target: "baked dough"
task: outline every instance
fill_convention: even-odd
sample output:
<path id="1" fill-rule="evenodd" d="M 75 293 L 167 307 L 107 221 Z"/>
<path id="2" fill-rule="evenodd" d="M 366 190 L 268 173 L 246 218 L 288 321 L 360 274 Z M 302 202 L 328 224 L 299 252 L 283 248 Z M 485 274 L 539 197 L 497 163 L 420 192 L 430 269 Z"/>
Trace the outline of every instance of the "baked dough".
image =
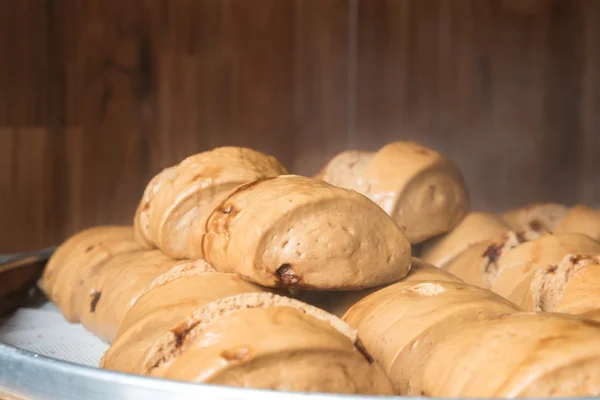
<path id="1" fill-rule="evenodd" d="M 455 257 L 443 266 L 443 269 L 449 273 L 455 275 L 466 283 L 484 288 L 489 288 L 489 284 L 484 280 L 484 269 L 489 260 L 488 253 L 491 243 L 490 241 L 478 243 L 473 245 Z"/>
<path id="2" fill-rule="evenodd" d="M 213 301 L 239 294 L 254 292 L 264 292 L 268 290 L 243 280 L 232 274 L 219 273 L 202 260 L 191 263 L 177 265 L 159 276 L 149 285 L 123 317 L 116 338 L 101 360 L 100 367 L 122 372 L 142 374 L 150 350 L 158 339 L 197 309 Z"/>
<path id="3" fill-rule="evenodd" d="M 584 205 L 577 205 L 569 209 L 565 206 L 553 203 L 537 203 L 525 207 L 507 211 L 503 216 L 506 222 L 515 230 L 520 230 L 531 229 L 543 232 L 568 233 L 581 233 L 589 236 L 596 240 L 600 240 L 600 211 Z"/>
<path id="4" fill-rule="evenodd" d="M 498 258 L 497 263 L 497 274 L 491 285 L 491 290 L 507 298 L 528 311 L 532 311 L 533 299 L 532 282 L 537 270 L 545 268 L 551 265 L 557 265 L 568 254 L 594 255 L 600 253 L 600 243 L 583 234 L 568 233 L 566 234 L 546 234 L 537 239 L 523 243 Z"/>
<path id="5" fill-rule="evenodd" d="M 371 294 L 389 285 L 385 285 L 365 290 L 357 291 L 323 292 L 325 291 L 299 291 L 295 298 L 322 309 L 330 313 L 342 318 L 351 306 Z M 421 259 L 413 257 L 409 274 L 400 281 L 406 282 L 429 281 L 435 280 L 436 281 L 462 282 L 459 278 L 426 262 Z"/>
<path id="6" fill-rule="evenodd" d="M 385 212 L 366 197 L 354 191 L 333 186 L 317 179 L 288 175 L 257 181 L 238 187 L 226 197 L 207 219 L 205 234 L 202 241 L 203 251 L 207 261 L 220 272 L 237 273 L 245 279 L 269 287 L 350 290 L 370 288 L 400 279 L 407 274 L 410 266 L 410 245 L 403 233 Z"/>
<path id="7" fill-rule="evenodd" d="M 80 277 L 80 282 L 71 294 L 71 308 L 77 311 L 78 319 L 88 331 L 92 332 L 109 343 L 115 338 L 118 328 L 126 312 L 134 303 L 147 286 L 158 276 L 179 262 L 169 258 L 158 250 L 143 250 L 130 253 L 118 255 L 110 259 L 99 268 L 83 269 L 83 273 Z"/>
<path id="8" fill-rule="evenodd" d="M 569 213 L 569 209 L 565 206 L 554 203 L 536 203 L 523 207 L 506 211 L 503 216 L 504 220 L 509 224 L 514 231 L 522 231 L 531 230 L 543 232 L 553 232 L 562 219 Z"/>
<path id="9" fill-rule="evenodd" d="M 152 323 L 160 323 L 161 318 L 183 318 L 184 307 L 169 307 L 177 303 L 183 296 L 192 308 L 220 298 L 252 291 L 262 292 L 266 290 L 232 275 L 217 273 L 205 260 L 173 260 L 157 249 L 149 250 L 142 248 L 133 239 L 131 227 L 99 227 L 80 232 L 59 247 L 49 262 L 39 284 L 49 294 L 66 319 L 72 322 L 81 322 L 85 328 L 108 342 L 113 341 L 119 329 L 124 330 L 130 325 L 135 323 L 145 327 L 144 315 L 141 310 L 152 310 Z M 178 288 L 176 292 L 162 292 L 162 285 L 172 288 Z M 169 281 L 182 278 L 184 282 L 177 280 L 177 284 L 165 285 Z M 136 340 L 146 340 L 137 336 Z"/>
<path id="10" fill-rule="evenodd" d="M 527 308 L 537 311 L 558 312 L 572 314 L 580 314 L 590 312 L 600 308 L 600 255 L 593 258 L 568 253 L 558 265 L 550 265 L 537 271 L 531 285 L 533 296 L 529 298 L 533 301 L 533 306 L 529 304 Z"/>
<path id="11" fill-rule="evenodd" d="M 590 319 L 595 321 L 600 322 L 600 308 L 597 308 L 593 310 L 580 315 L 583 318 Z"/>
<path id="12" fill-rule="evenodd" d="M 498 272 L 497 260 L 517 246 L 527 241 L 539 238 L 541 234 L 536 231 L 517 232 L 509 231 L 490 240 L 476 244 L 472 246 L 444 265 L 444 269 L 462 279 L 467 283 L 486 288 L 489 288 L 496 277 Z"/>
<path id="13" fill-rule="evenodd" d="M 418 282 L 400 282 L 375 292 L 361 300 L 348 310 L 343 319 L 356 329 L 366 348 L 382 366 L 392 381 L 396 394 L 403 395 L 420 395 L 422 368 L 433 346 L 449 332 L 461 330 L 464 323 L 518 311 L 517 307 L 501 297 L 485 289 L 462 283 L 443 281 L 420 281 Z"/>
<path id="14" fill-rule="evenodd" d="M 188 251 L 189 233 L 193 220 L 204 217 L 213 210 L 209 205 L 232 189 L 241 184 L 264 178 L 272 177 L 287 173 L 286 169 L 274 158 L 249 149 L 237 147 L 221 147 L 213 150 L 190 156 L 177 165 L 167 168 L 154 177 L 148 185 L 137 210 L 134 222 L 136 240 L 147 247 L 157 247 L 173 258 L 192 258 Z M 202 258 L 200 254 L 195 253 L 193 259 Z M 192 247 L 198 250 L 198 245 Z"/>
<path id="15" fill-rule="evenodd" d="M 418 243 L 448 231 L 456 225 L 468 212 L 468 195 L 462 175 L 454 163 L 445 158 L 441 154 L 412 142 L 395 142 L 385 146 L 375 153 L 358 152 L 356 151 L 344 152 L 333 158 L 318 176 L 331 184 L 355 190 L 367 196 L 385 210 L 403 230 L 412 244 Z"/>
<path id="16" fill-rule="evenodd" d="M 82 283 L 87 273 L 101 267 L 108 261 L 116 256 L 123 255 L 142 250 L 142 247 L 133 240 L 133 232 L 131 227 L 123 226 L 101 226 L 84 230 L 71 237 L 60 246 L 49 260 L 46 266 L 38 285 L 50 300 L 59 308 L 66 319 L 70 322 L 79 322 L 79 304 L 72 304 L 73 293 Z"/>
<path id="17" fill-rule="evenodd" d="M 443 268 L 445 264 L 475 244 L 490 240 L 510 230 L 510 227 L 498 216 L 494 214 L 483 212 L 471 212 L 449 232 L 442 236 L 426 242 L 422 249 L 421 256 L 424 260 L 438 267 Z"/>
<path id="18" fill-rule="evenodd" d="M 600 324 L 570 316 L 554 314 L 515 313 L 464 326 L 441 339 L 426 362 L 423 377 L 423 395 L 437 397 L 511 398 L 516 397 L 574 397 L 597 396 L 600 392 Z"/>
<path id="19" fill-rule="evenodd" d="M 556 227 L 554 231 L 557 233 L 582 233 L 587 235 L 596 240 L 600 240 L 600 211 L 583 205 L 577 205 L 570 210 L 568 214 L 564 217 Z"/>
<path id="20" fill-rule="evenodd" d="M 339 319 L 323 311 L 292 299 L 267 293 L 257 294 L 250 293 L 218 300 L 198 309 L 161 338 L 152 349 L 143 373 L 158 377 L 189 381 L 221 384 L 245 387 L 295 391 L 370 394 L 391 394 L 391 385 L 379 366 L 362 347 L 357 339 L 356 332 Z"/>

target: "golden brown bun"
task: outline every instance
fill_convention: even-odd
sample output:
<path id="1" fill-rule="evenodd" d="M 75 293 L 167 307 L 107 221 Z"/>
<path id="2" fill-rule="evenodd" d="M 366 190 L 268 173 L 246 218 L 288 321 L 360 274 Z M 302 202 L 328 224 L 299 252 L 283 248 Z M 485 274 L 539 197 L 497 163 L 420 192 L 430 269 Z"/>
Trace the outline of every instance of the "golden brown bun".
<path id="1" fill-rule="evenodd" d="M 204 269 L 215 270 L 202 260 L 192 262 L 185 260 L 173 260 L 158 250 L 145 250 L 132 240 L 132 229 L 128 227 L 100 227 L 81 232 L 61 245 L 48 265 L 40 282 L 40 286 L 49 293 L 51 298 L 66 318 L 72 322 L 81 322 L 85 328 L 108 342 L 114 340 L 121 322 L 130 308 L 144 292 L 156 285 L 156 280 L 164 277 L 167 271 L 171 274 L 184 275 L 190 270 Z M 232 294 L 227 292 L 224 296 Z"/>
<path id="2" fill-rule="evenodd" d="M 227 196 L 208 218 L 202 244 L 206 260 L 219 271 L 236 273 L 248 280 L 269 287 L 278 287 L 345 290 L 369 288 L 400 279 L 407 274 L 410 264 L 410 245 L 403 233 L 385 212 L 366 197 L 354 191 L 332 186 L 321 180 L 290 175 L 253 182 L 239 187 Z"/>
<path id="3" fill-rule="evenodd" d="M 445 264 L 475 244 L 490 240 L 510 230 L 510 227 L 499 217 L 491 213 L 479 212 L 471 212 L 449 232 L 442 236 L 429 241 L 424 245 L 420 256 L 426 261 L 438 267 L 443 268 Z"/>
<path id="4" fill-rule="evenodd" d="M 521 230 L 530 229 L 542 232 L 569 233 L 581 233 L 589 236 L 596 240 L 600 240 L 600 211 L 584 205 L 577 205 L 570 209 L 563 205 L 552 203 L 537 203 L 521 208 L 507 211 L 503 216 L 506 222 L 515 230 Z"/>
<path id="5" fill-rule="evenodd" d="M 79 322 L 80 303 L 73 303 L 73 293 L 92 273 L 114 257 L 143 250 L 133 239 L 132 227 L 123 226 L 104 226 L 87 229 L 78 233 L 61 244 L 50 259 L 38 284 L 47 296 L 60 310 L 69 322 Z"/>
<path id="6" fill-rule="evenodd" d="M 600 322 L 600 308 L 597 308 L 593 310 L 580 315 L 580 317 L 593 320 L 599 322 Z"/>
<path id="7" fill-rule="evenodd" d="M 144 250 L 115 256 L 110 259 L 99 268 L 94 269 L 80 278 L 80 283 L 72 292 L 71 304 L 73 309 L 77 311 L 77 316 L 85 328 L 108 342 L 114 340 L 120 323 L 128 309 L 132 306 L 143 291 L 156 277 L 178 263 L 171 259 L 158 250 Z"/>
<path id="8" fill-rule="evenodd" d="M 504 213 L 503 218 L 514 231 L 523 231 L 532 230 L 542 232 L 553 232 L 562 219 L 569 213 L 568 208 L 562 205 L 554 203 L 536 203 L 527 206 L 515 209 L 509 210 Z"/>
<path id="9" fill-rule="evenodd" d="M 570 210 L 568 214 L 564 217 L 556 227 L 554 232 L 559 233 L 581 233 L 589 236 L 596 240 L 600 240 L 600 211 L 594 209 L 583 205 L 577 205 Z"/>
<path id="10" fill-rule="evenodd" d="M 600 324 L 569 316 L 556 314 L 516 313 L 464 326 L 442 339 L 435 347 L 424 368 L 423 381 L 423 395 L 437 397 L 477 397 L 481 398 L 546 397 L 597 396 L 600 392 Z"/>
<path id="11" fill-rule="evenodd" d="M 343 319 L 356 329 L 365 347 L 382 366 L 392 381 L 396 394 L 407 395 L 420 395 L 421 383 L 422 368 L 431 350 L 439 340 L 452 331 L 460 331 L 465 323 L 517 311 L 515 306 L 501 297 L 487 290 L 462 283 L 438 281 L 402 282 L 391 285 L 364 298 L 349 309 Z"/>
<path id="12" fill-rule="evenodd" d="M 389 285 L 386 285 L 360 291 L 341 291 L 335 292 L 313 291 L 300 291 L 295 297 L 300 300 L 309 304 L 320 308 L 338 317 L 343 317 L 350 307 L 365 297 Z M 404 282 L 429 281 L 433 280 L 437 281 L 462 282 L 459 278 L 432 265 L 427 263 L 420 259 L 413 257 L 409 274 L 400 280 Z"/>
<path id="13" fill-rule="evenodd" d="M 585 234 L 546 234 L 539 238 L 519 245 L 505 254 L 499 257 L 497 261 L 497 274 L 491 285 L 491 290 L 507 298 L 526 310 L 531 311 L 533 293 L 531 289 L 532 280 L 538 270 L 553 265 L 557 265 L 568 254 L 594 255 L 600 253 L 600 244 Z"/>
<path id="14" fill-rule="evenodd" d="M 231 385 L 244 387 L 282 390 L 368 394 L 391 394 L 391 385 L 379 366 L 362 348 L 357 340 L 356 332 L 340 320 L 328 313 L 295 300 L 267 293 L 250 293 L 218 300 L 199 309 L 162 337 L 151 350 L 144 372 L 154 376 L 180 380 Z"/>
<path id="15" fill-rule="evenodd" d="M 444 270 L 458 277 L 466 283 L 484 288 L 489 288 L 489 287 L 484 278 L 484 269 L 489 259 L 487 255 L 487 251 L 490 246 L 490 241 L 479 243 L 473 245 L 452 259 L 443 266 Z"/>
<path id="16" fill-rule="evenodd" d="M 177 165 L 163 170 L 151 180 L 146 189 L 137 210 L 134 223 L 136 240 L 146 247 L 157 247 L 173 258 L 189 258 L 188 250 L 189 232 L 193 221 L 198 218 L 204 218 L 213 210 L 209 206 L 216 199 L 240 184 L 287 173 L 286 169 L 274 158 L 252 150 L 238 147 L 221 147 L 213 150 L 190 156 Z M 197 253 L 195 258 L 202 258 Z"/>
<path id="17" fill-rule="evenodd" d="M 593 258 L 571 254 L 569 254 L 557 265 L 550 265 L 537 271 L 531 285 L 533 305 L 526 307 L 537 311 L 543 311 L 573 314 L 582 314 L 600 308 L 600 255 Z"/>
<path id="18" fill-rule="evenodd" d="M 235 275 L 219 273 L 202 260 L 186 265 L 179 264 L 156 278 L 123 317 L 116 339 L 101 360 L 101 367 L 122 372 L 135 373 L 142 373 L 150 350 L 161 337 L 174 328 L 197 309 L 213 301 L 238 294 L 253 292 L 265 292 L 266 289 L 245 281 Z"/>
<path id="19" fill-rule="evenodd" d="M 486 288 L 489 288 L 496 277 L 498 268 L 497 261 L 502 255 L 507 253 L 515 247 L 527 241 L 538 238 L 541 234 L 536 231 L 517 232 L 509 231 L 498 236 L 490 240 L 476 244 L 464 251 L 444 265 L 443 269 L 462 279 L 467 283 Z"/>
<path id="20" fill-rule="evenodd" d="M 374 152 L 355 151 L 349 150 L 336 155 L 315 177 L 340 187 L 351 188 L 362 193 L 366 190 L 366 183 L 364 180 L 364 171 L 374 157 Z M 357 188 L 363 188 L 363 190 L 357 190 Z"/>
<path id="21" fill-rule="evenodd" d="M 385 146 L 375 153 L 369 153 L 352 151 L 342 153 L 332 159 L 319 175 L 323 179 L 331 184 L 355 190 L 367 196 L 385 210 L 403 230 L 412 244 L 418 243 L 448 231 L 456 225 L 468 212 L 468 197 L 463 178 L 455 164 L 436 152 L 411 142 L 395 142 Z"/>

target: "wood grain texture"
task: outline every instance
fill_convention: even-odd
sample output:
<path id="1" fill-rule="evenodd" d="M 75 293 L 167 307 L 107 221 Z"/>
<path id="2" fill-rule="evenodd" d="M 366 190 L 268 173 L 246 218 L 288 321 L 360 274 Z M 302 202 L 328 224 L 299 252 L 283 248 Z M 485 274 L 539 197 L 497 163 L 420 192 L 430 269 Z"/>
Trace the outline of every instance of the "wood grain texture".
<path id="1" fill-rule="evenodd" d="M 600 204 L 600 2 L 592 0 L 5 0 L 0 0 L 0 161 L 0 221 L 5 228 L 0 235 L 0 253 L 49 246 L 88 225 L 129 222 L 145 184 L 155 173 L 191 154 L 222 145 L 249 146 L 277 156 L 292 172 L 314 174 L 333 154 L 353 146 L 374 150 L 392 140 L 413 139 L 443 151 L 461 166 L 469 183 L 475 208 L 498 210 L 537 200 Z"/>
<path id="2" fill-rule="evenodd" d="M 0 221 L 17 230 L 16 234 L 5 229 L 0 236 L 0 252 L 23 250 L 54 244 L 90 225 L 129 222 L 147 181 L 163 168 L 197 152 L 224 145 L 248 146 L 277 156 L 289 168 L 300 173 L 313 173 L 331 156 L 345 148 L 347 134 L 346 93 L 347 79 L 347 2 L 343 0 L 133 0 L 129 1 L 79 0 L 5 0 L 0 2 L 0 56 L 10 62 L 0 64 L 0 151 L 2 155 Z"/>
<path id="3" fill-rule="evenodd" d="M 47 225 L 53 223 L 55 219 L 49 216 L 53 211 L 50 207 L 45 181 L 50 177 L 51 166 L 49 157 L 45 151 L 51 138 L 50 132 L 43 128 L 0 128 L 0 205 L 0 219 L 3 227 L 0 231 L 0 243 L 4 252 L 11 252 L 26 246 L 33 248 L 40 248 L 46 245 L 52 239 L 51 235 L 52 229 Z"/>
<path id="4" fill-rule="evenodd" d="M 542 200 L 570 203 L 579 201 L 598 202 L 598 182 L 599 166 L 593 154 L 598 152 L 598 130 L 597 103 L 598 83 L 597 26 L 600 19 L 597 2 L 548 0 L 514 1 L 479 0 L 388 0 L 376 1 L 360 0 L 358 36 L 358 87 L 357 128 L 360 146 L 376 148 L 389 141 L 408 138 L 421 141 L 445 153 L 457 162 L 465 174 L 475 208 L 496 210 Z"/>
<path id="5" fill-rule="evenodd" d="M 600 2 L 595 1 L 586 3 L 583 13 L 584 22 L 582 27 L 583 37 L 583 54 L 584 60 L 582 70 L 582 95 L 580 101 L 581 108 L 580 119 L 580 126 L 582 130 L 582 137 L 579 143 L 579 152 L 582 156 L 579 194 L 584 202 L 600 205 L 600 92 Z"/>

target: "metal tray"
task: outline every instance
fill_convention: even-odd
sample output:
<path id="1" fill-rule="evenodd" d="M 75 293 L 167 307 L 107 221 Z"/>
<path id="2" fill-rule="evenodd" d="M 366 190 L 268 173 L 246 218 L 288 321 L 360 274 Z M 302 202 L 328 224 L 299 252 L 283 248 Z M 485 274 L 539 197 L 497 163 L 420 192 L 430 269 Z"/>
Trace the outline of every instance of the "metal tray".
<path id="1" fill-rule="evenodd" d="M 0 398 L 4 398 L 2 392 L 21 398 L 31 400 L 87 400 L 148 399 L 177 400 L 197 399 L 226 400 L 251 400 L 255 399 L 268 400 L 347 400 L 370 399 L 401 399 L 401 397 L 357 396 L 309 393 L 299 393 L 236 388 L 232 387 L 181 382 L 121 373 L 64 362 L 0 343 Z"/>

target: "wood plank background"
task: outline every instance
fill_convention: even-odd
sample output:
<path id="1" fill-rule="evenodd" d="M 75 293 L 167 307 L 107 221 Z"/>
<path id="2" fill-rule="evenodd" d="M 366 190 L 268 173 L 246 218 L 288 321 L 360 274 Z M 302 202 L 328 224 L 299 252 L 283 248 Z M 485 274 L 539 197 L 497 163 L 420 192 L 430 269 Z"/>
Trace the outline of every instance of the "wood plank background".
<path id="1" fill-rule="evenodd" d="M 93 224 L 130 222 L 141 192 L 152 175 L 188 155 L 220 145 L 246 145 L 277 156 L 289 169 L 302 174 L 313 174 L 334 154 L 347 148 L 375 149 L 392 140 L 414 139 L 446 153 L 460 165 L 470 186 L 474 208 L 497 210 L 537 200 L 600 204 L 600 0 L 35 0 L 0 0 L 0 224 L 0 253 L 56 244 L 68 235 Z"/>

